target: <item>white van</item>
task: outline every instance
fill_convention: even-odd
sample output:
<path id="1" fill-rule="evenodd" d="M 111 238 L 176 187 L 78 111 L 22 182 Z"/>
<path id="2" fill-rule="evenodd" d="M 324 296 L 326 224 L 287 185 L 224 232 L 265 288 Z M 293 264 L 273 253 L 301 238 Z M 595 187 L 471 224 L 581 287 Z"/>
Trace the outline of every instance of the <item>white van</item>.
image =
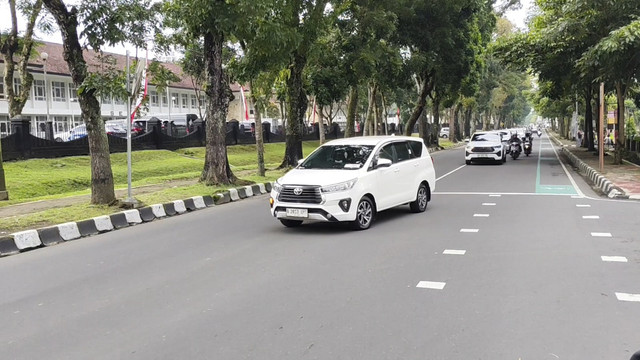
<path id="1" fill-rule="evenodd" d="M 305 221 L 340 222 L 350 222 L 355 229 L 360 230 L 369 228 L 373 221 L 376 213 L 396 206 L 409 204 L 412 212 L 424 212 L 435 188 L 435 172 L 432 160 L 422 139 L 414 137 L 396 136 L 372 136 L 347 138 L 331 141 L 319 147 L 297 166 L 275 182 L 271 194 L 270 203 L 272 215 L 287 227 L 299 226 Z"/>

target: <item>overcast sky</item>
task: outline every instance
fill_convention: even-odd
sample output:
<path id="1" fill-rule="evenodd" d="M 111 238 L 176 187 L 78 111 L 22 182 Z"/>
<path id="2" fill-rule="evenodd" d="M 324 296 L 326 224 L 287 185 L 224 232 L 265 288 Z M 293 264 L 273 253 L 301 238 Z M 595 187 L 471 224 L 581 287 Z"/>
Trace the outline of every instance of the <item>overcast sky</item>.
<path id="1" fill-rule="evenodd" d="M 514 25 L 524 31 L 527 29 L 525 22 L 531 9 L 534 0 L 520 0 L 522 5 L 520 10 L 507 12 L 505 15 Z M 0 0 L 0 29 L 4 30 L 8 30 L 11 25 L 10 13 L 8 3 L 8 1 Z M 50 35 L 37 32 L 35 33 L 39 40 L 58 43 L 62 43 L 62 39 L 58 31 Z M 133 55 L 136 49 L 132 46 L 120 46 L 118 47 L 109 47 L 104 49 L 103 51 L 124 54 L 128 48 Z M 26 20 L 19 17 L 19 31 L 23 31 L 26 25 Z M 74 2 L 72 1 L 67 1 L 67 4 Z"/>

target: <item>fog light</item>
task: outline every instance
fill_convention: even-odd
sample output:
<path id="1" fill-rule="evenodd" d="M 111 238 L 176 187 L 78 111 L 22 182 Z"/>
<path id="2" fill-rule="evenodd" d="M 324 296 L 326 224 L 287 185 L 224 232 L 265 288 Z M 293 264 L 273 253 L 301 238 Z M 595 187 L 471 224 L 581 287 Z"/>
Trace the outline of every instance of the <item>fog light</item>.
<path id="1" fill-rule="evenodd" d="M 350 207 L 351 201 L 351 199 L 343 199 L 339 201 L 339 205 L 341 209 L 345 212 L 348 212 Z"/>
<path id="2" fill-rule="evenodd" d="M 269 199 L 270 207 L 272 208 L 274 204 L 274 199 L 272 198 Z"/>

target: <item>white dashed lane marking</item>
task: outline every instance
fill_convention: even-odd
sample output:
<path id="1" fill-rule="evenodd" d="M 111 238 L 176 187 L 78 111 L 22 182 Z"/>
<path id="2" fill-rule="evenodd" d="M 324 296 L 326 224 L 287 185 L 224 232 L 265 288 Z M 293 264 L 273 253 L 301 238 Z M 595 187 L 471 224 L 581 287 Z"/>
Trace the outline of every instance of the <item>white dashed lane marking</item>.
<path id="1" fill-rule="evenodd" d="M 460 229 L 460 232 L 465 233 L 475 233 L 479 232 L 479 229 Z"/>
<path id="2" fill-rule="evenodd" d="M 628 260 L 626 257 L 622 256 L 601 256 L 602 261 L 607 262 L 628 262 Z"/>
<path id="3" fill-rule="evenodd" d="M 420 281 L 417 285 L 416 287 L 419 288 L 432 289 L 441 290 L 445 287 L 446 283 L 444 282 L 421 281 Z"/>
<path id="4" fill-rule="evenodd" d="M 618 300 L 623 301 L 636 302 L 640 302 L 640 294 L 636 294 L 620 293 L 617 292 L 615 293 Z"/>
<path id="5" fill-rule="evenodd" d="M 466 250 L 459 250 L 447 249 L 443 251 L 443 254 L 450 255 L 464 255 L 466 254 Z"/>
<path id="6" fill-rule="evenodd" d="M 587 204 L 576 204 L 576 207 L 581 208 L 588 208 L 592 206 L 588 204 Z"/>
<path id="7" fill-rule="evenodd" d="M 491 215 L 487 214 L 475 214 L 472 216 L 477 217 L 488 217 Z"/>
<path id="8" fill-rule="evenodd" d="M 590 215 L 586 216 L 582 216 L 582 219 L 599 219 L 600 217 L 596 215 Z"/>
<path id="9" fill-rule="evenodd" d="M 591 236 L 594 237 L 612 237 L 611 233 L 597 232 L 591 232 Z"/>
<path id="10" fill-rule="evenodd" d="M 495 203 L 482 203 L 482 206 L 494 206 L 497 204 Z"/>

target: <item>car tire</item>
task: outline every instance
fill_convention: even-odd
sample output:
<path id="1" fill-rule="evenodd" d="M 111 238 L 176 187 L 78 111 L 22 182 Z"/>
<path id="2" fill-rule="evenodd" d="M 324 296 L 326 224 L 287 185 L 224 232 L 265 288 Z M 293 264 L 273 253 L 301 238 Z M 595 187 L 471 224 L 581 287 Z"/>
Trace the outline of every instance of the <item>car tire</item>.
<path id="1" fill-rule="evenodd" d="M 447 139 L 448 137 L 448 135 L 442 135 L 442 138 Z"/>
<path id="2" fill-rule="evenodd" d="M 368 196 L 364 196 L 359 202 L 356 209 L 356 219 L 351 223 L 353 230 L 364 230 L 368 229 L 371 225 L 374 219 L 375 213 L 375 207 L 372 200 Z"/>
<path id="3" fill-rule="evenodd" d="M 471 160 L 465 160 L 465 164 L 468 165 L 472 164 L 471 163 Z"/>
<path id="4" fill-rule="evenodd" d="M 303 222 L 304 221 L 299 220 L 281 219 L 280 220 L 280 221 L 284 226 L 292 228 L 292 227 L 296 227 L 300 226 Z"/>
<path id="5" fill-rule="evenodd" d="M 428 195 L 428 190 L 427 186 L 423 183 L 421 183 L 417 191 L 416 198 L 417 199 L 409 204 L 412 212 L 416 213 L 420 213 L 425 211 L 427 207 L 429 194 Z"/>
<path id="6" fill-rule="evenodd" d="M 58 137 L 56 139 L 55 137 L 55 142 L 63 142 L 62 138 Z"/>

